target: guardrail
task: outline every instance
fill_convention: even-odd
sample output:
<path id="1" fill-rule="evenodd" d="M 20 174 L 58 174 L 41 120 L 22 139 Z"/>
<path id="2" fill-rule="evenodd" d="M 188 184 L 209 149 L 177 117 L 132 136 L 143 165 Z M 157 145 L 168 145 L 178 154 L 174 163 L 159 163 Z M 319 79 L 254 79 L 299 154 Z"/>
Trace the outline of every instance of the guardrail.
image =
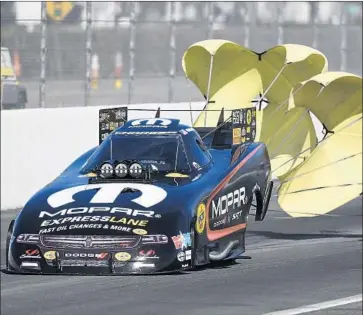
<path id="1" fill-rule="evenodd" d="M 98 111 L 102 108 L 122 106 L 124 105 L 112 105 L 106 106 L 39 109 L 30 109 L 7 111 L 2 111 L 1 118 L 1 210 L 18 208 L 23 206 L 32 195 L 54 179 L 74 160 L 83 153 L 98 144 Z M 173 104 L 137 104 L 129 107 L 155 109 L 155 112 L 131 111 L 128 119 L 154 117 L 158 106 L 161 110 L 161 117 L 167 117 L 168 113 L 163 111 L 171 109 L 189 109 L 190 103 L 177 103 Z M 191 117 L 189 112 L 171 112 L 169 117 L 179 118 L 184 124 L 191 124 Z M 205 103 L 192 103 L 192 108 L 199 111 Z M 197 113 L 193 111 L 193 117 L 197 117 Z"/>

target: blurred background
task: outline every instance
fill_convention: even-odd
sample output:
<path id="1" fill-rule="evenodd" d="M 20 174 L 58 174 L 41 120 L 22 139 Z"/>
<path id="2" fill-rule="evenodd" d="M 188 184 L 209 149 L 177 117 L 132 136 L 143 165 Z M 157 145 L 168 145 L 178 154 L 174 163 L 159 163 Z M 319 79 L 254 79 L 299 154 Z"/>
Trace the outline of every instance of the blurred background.
<path id="1" fill-rule="evenodd" d="M 25 87 L 27 95 L 26 108 L 75 106 L 112 105 L 139 103 L 195 101 L 204 100 L 198 91 L 185 79 L 181 66 L 181 59 L 184 52 L 194 42 L 210 38 L 220 38 L 234 41 L 251 49 L 261 52 L 277 44 L 292 43 L 308 45 L 318 49 L 327 56 L 330 70 L 340 70 L 362 75 L 362 2 L 124 2 L 1 2 L 1 47 L 9 49 L 17 80 Z"/>

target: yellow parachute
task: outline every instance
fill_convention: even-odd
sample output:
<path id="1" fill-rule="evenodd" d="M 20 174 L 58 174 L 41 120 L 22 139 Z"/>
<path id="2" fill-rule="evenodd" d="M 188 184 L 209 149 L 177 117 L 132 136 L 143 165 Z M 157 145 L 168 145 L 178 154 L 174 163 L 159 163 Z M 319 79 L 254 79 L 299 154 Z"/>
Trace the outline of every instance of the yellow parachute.
<path id="1" fill-rule="evenodd" d="M 310 216 L 327 213 L 359 196 L 362 192 L 362 78 L 352 74 L 340 72 L 328 72 L 316 76 L 305 82 L 298 84 L 293 90 L 299 90 L 290 105 L 310 110 L 322 123 L 327 131 L 325 139 L 320 142 L 308 158 L 300 165 L 280 178 L 281 182 L 278 201 L 281 207 L 293 216 Z"/>
<path id="2" fill-rule="evenodd" d="M 362 192 L 362 132 L 361 128 L 362 110 L 362 78 L 349 73 L 337 72 L 327 72 L 329 62 L 321 52 L 306 46 L 289 44 L 276 46 L 261 53 L 256 52 L 232 42 L 224 40 L 205 40 L 194 44 L 184 53 L 182 66 L 187 78 L 197 86 L 206 99 L 206 106 L 194 123 L 195 127 L 216 127 L 222 108 L 227 118 L 232 114 L 230 110 L 257 106 L 257 127 L 255 140 L 266 143 L 271 160 L 273 175 L 281 181 L 278 200 L 281 207 L 292 216 L 316 215 L 328 212 L 353 199 Z M 312 114 L 320 121 L 327 132 L 326 137 L 319 143 L 312 119 Z M 268 103 L 266 107 L 261 106 L 263 101 Z"/>

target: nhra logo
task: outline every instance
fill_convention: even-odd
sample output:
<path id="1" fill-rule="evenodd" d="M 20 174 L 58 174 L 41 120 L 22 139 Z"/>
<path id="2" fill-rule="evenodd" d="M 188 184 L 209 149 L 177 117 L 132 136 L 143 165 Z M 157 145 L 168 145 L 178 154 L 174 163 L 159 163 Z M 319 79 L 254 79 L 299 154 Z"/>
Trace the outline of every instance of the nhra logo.
<path id="1" fill-rule="evenodd" d="M 221 197 L 218 198 L 217 205 L 215 201 L 216 200 L 212 200 L 212 218 L 215 218 L 227 213 L 231 210 L 238 209 L 243 204 L 244 206 L 247 202 L 247 199 L 245 187 L 241 187 L 241 188 Z"/>
<path id="2" fill-rule="evenodd" d="M 112 204 L 123 191 L 129 189 L 141 192 L 141 196 L 131 200 L 133 202 L 145 208 L 151 207 L 159 203 L 165 199 L 167 195 L 165 190 L 157 186 L 144 184 L 128 183 L 111 183 L 107 184 L 96 184 L 84 185 L 73 187 L 59 191 L 49 196 L 47 200 L 49 205 L 54 208 L 60 207 L 70 203 L 74 202 L 73 196 L 79 192 L 97 189 L 98 190 L 94 196 L 90 201 L 91 204 Z"/>

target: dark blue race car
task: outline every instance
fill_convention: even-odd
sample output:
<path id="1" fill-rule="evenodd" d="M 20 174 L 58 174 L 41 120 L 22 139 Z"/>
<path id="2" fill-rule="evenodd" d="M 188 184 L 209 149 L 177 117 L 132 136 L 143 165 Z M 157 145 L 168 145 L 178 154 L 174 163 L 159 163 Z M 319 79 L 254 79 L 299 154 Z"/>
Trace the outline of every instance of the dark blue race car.
<path id="1" fill-rule="evenodd" d="M 159 118 L 131 120 L 118 125 L 104 117 L 100 121 L 100 145 L 85 153 L 75 161 L 57 178 L 32 197 L 9 227 L 7 246 L 7 268 L 9 272 L 52 274 L 58 273 L 83 274 L 120 274 L 172 272 L 187 269 L 217 261 L 234 259 L 244 252 L 247 219 L 253 199 L 256 207 L 256 220 L 261 220 L 265 217 L 272 189 L 270 162 L 265 145 L 242 137 L 245 142 L 235 141 L 235 134 L 245 135 L 243 121 L 234 119 L 215 128 L 194 128 L 181 124 L 179 120 Z M 108 135 L 103 131 L 112 130 Z"/>

